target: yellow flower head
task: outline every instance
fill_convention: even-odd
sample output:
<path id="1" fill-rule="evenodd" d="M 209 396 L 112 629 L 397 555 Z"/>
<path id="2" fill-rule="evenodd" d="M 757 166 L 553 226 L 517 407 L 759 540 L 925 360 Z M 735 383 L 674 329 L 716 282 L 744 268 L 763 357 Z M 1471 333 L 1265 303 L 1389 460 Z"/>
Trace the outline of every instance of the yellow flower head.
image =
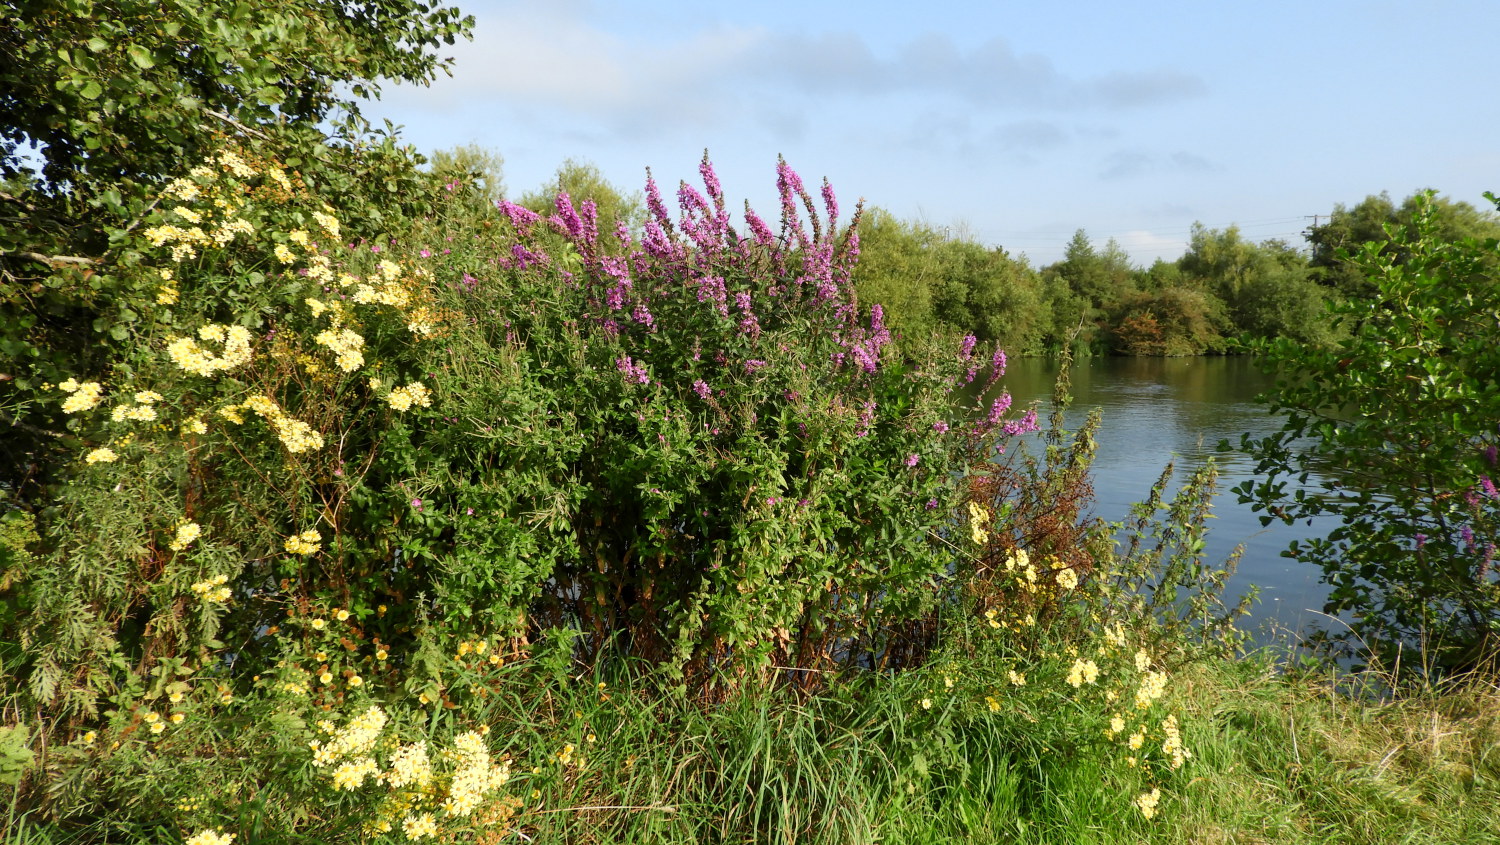
<path id="1" fill-rule="evenodd" d="M 63 391 L 72 394 L 63 403 L 62 410 L 69 415 L 92 409 L 102 402 L 103 394 L 102 385 L 98 382 L 86 382 L 80 383 L 71 378 L 57 386 Z"/>
<path id="2" fill-rule="evenodd" d="M 181 552 L 202 535 L 202 527 L 193 521 L 185 521 L 178 526 L 174 539 L 169 545 L 170 550 Z"/>
<path id="3" fill-rule="evenodd" d="M 1056 582 L 1060 588 L 1066 591 L 1070 591 L 1076 588 L 1078 584 L 1078 578 L 1076 572 L 1070 568 L 1065 568 L 1058 571 L 1055 576 Z"/>
<path id="4" fill-rule="evenodd" d="M 287 539 L 284 543 L 284 550 L 290 554 L 303 555 L 310 555 L 319 551 L 321 547 L 321 536 L 317 530 L 311 529 Z"/>

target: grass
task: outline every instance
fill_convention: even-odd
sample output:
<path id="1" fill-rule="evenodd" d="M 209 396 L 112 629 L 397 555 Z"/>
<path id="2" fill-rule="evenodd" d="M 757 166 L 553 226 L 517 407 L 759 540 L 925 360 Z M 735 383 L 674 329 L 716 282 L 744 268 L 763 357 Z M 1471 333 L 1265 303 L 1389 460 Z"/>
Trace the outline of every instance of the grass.
<path id="1" fill-rule="evenodd" d="M 1193 759 L 1164 786 L 1159 816 L 1148 822 L 1132 804 L 1132 770 L 1097 745 L 1048 725 L 967 710 L 956 696 L 920 705 L 941 682 L 934 670 L 858 679 L 823 695 L 805 696 L 788 691 L 747 693 L 710 708 L 653 692 L 639 678 L 615 677 L 602 691 L 592 677 L 546 683 L 534 699 L 499 697 L 484 719 L 495 726 L 495 745 L 515 753 L 518 775 L 511 789 L 523 802 L 513 830 L 492 842 L 581 843 L 921 843 L 1289 843 L 1500 843 L 1500 686 L 1493 677 L 1472 677 L 1382 700 L 1349 697 L 1349 682 L 1324 673 L 1287 673 L 1264 652 L 1241 661 L 1207 661 L 1176 673 L 1174 700 Z M 62 829 L 11 816 L 2 841 L 7 845 L 50 845 L 72 841 L 159 842 L 174 835 L 160 828 L 110 828 L 106 819 Z M 324 840 L 282 835 L 274 825 L 244 825 L 236 844 Z"/>

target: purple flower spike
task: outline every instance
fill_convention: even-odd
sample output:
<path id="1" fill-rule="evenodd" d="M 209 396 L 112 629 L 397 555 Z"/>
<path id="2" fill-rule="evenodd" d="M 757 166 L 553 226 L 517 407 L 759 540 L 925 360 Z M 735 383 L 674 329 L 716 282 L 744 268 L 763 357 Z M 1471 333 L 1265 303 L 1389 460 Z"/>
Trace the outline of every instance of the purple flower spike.
<path id="1" fill-rule="evenodd" d="M 1003 433 L 1013 437 L 1037 431 L 1039 427 L 1035 410 L 1028 410 L 1020 420 L 1007 422 L 1002 428 Z"/>
<path id="2" fill-rule="evenodd" d="M 653 220 L 665 231 L 671 231 L 672 224 L 659 190 L 648 167 L 646 187 L 648 210 Z"/>
<path id="3" fill-rule="evenodd" d="M 496 202 L 497 208 L 508 217 L 517 228 L 523 228 L 530 225 L 540 219 L 538 215 L 525 207 L 503 199 Z"/>
<path id="4" fill-rule="evenodd" d="M 1008 392 L 1002 394 L 993 401 L 988 417 L 988 423 L 993 426 L 1000 423 L 1004 415 L 1009 409 L 1012 403 L 1012 398 Z"/>
<path id="5" fill-rule="evenodd" d="M 826 210 L 828 227 L 831 233 L 836 223 L 839 212 L 838 204 L 831 184 L 825 177 L 822 187 L 822 196 Z"/>
<path id="6" fill-rule="evenodd" d="M 558 193 L 555 199 L 557 214 L 553 219 L 575 240 L 583 240 L 583 222 L 572 205 L 571 200 L 567 192 L 563 191 Z"/>
<path id="7" fill-rule="evenodd" d="M 916 467 L 920 460 L 920 456 L 914 453 L 905 458 L 905 465 L 908 467 Z"/>
<path id="8" fill-rule="evenodd" d="M 702 399 L 706 400 L 710 398 L 712 391 L 710 387 L 703 380 L 699 379 L 694 381 L 692 388 Z"/>
<path id="9" fill-rule="evenodd" d="M 643 366 L 637 364 L 628 356 L 623 356 L 616 361 L 618 370 L 625 375 L 628 381 L 633 381 L 642 385 L 649 384 L 650 379 Z"/>

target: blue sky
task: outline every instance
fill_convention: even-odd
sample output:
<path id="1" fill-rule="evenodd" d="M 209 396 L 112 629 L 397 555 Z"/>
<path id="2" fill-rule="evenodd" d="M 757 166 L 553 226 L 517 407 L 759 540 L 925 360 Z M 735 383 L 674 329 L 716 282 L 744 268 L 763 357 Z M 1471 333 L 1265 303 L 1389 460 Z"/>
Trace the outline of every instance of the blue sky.
<path id="1" fill-rule="evenodd" d="M 1386 189 L 1397 199 L 1425 186 L 1481 206 L 1485 189 L 1500 192 L 1500 122 L 1494 66 L 1500 8 L 1493 0 L 1394 2 L 915 2 L 589 2 L 585 0 L 455 1 L 476 18 L 475 39 L 441 51 L 456 58 L 452 76 L 427 87 L 390 87 L 366 115 L 403 124 L 405 138 L 426 151 L 475 141 L 504 155 L 507 188 L 514 195 L 543 186 L 566 157 L 591 161 L 622 189 L 639 189 L 648 165 L 665 188 L 694 177 L 703 149 L 709 150 L 728 194 L 773 213 L 776 156 L 780 153 L 811 184 L 827 176 L 847 208 L 856 199 L 1026 255 L 1038 266 L 1057 260 L 1072 231 L 1083 227 L 1098 244 L 1113 236 L 1141 263 L 1180 256 L 1195 220 L 1217 229 L 1236 223 L 1251 240 L 1280 237 L 1297 243 L 1312 217 Z"/>

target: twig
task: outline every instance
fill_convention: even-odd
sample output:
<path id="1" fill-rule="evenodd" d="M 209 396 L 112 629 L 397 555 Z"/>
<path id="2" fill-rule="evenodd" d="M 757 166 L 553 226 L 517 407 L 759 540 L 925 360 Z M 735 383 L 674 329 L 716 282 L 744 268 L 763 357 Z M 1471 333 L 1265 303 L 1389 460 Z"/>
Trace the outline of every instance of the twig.
<path id="1" fill-rule="evenodd" d="M 13 256 L 27 259 L 53 267 L 60 265 L 78 265 L 89 266 L 98 263 L 99 259 L 75 256 L 49 256 L 39 253 L 27 251 L 0 252 L 0 256 Z"/>
<path id="2" fill-rule="evenodd" d="M 204 112 L 209 115 L 227 123 L 246 133 L 260 138 L 267 141 L 273 140 L 271 137 L 260 131 L 251 127 L 247 126 L 236 119 L 224 113 L 210 109 L 205 109 Z"/>

